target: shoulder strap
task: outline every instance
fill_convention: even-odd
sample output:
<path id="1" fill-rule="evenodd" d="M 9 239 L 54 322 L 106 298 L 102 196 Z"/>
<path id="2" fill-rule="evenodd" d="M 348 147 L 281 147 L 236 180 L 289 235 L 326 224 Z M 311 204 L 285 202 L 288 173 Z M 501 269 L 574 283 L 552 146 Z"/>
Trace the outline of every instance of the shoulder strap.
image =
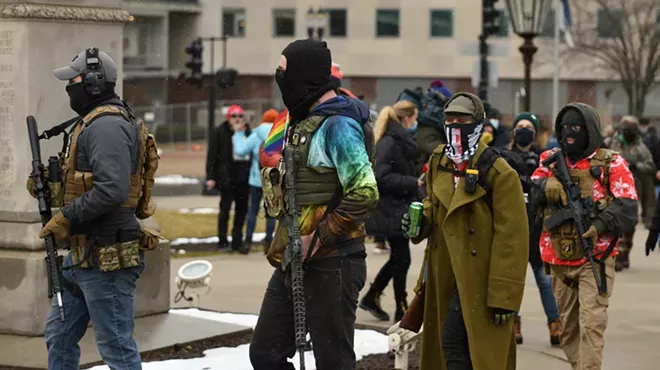
<path id="1" fill-rule="evenodd" d="M 479 185 L 483 187 L 486 192 L 484 199 L 492 213 L 493 206 L 492 195 L 492 187 L 488 180 L 488 175 L 495 162 L 498 158 L 502 157 L 502 153 L 499 149 L 492 147 L 487 147 L 481 155 L 475 166 L 478 171 L 478 181 Z"/>
<path id="2" fill-rule="evenodd" d="M 614 197 L 610 189 L 610 177 L 611 163 L 613 162 L 614 158 L 615 151 L 609 149 L 603 148 L 598 148 L 595 155 L 592 158 L 590 162 L 590 167 L 600 166 L 603 170 L 603 185 L 610 196 Z"/>
<path id="3" fill-rule="evenodd" d="M 115 105 L 104 105 L 95 108 L 90 112 L 82 118 L 83 127 L 87 126 L 97 118 L 108 115 L 121 115 L 125 119 L 130 122 L 132 122 L 131 116 L 124 110 Z"/>

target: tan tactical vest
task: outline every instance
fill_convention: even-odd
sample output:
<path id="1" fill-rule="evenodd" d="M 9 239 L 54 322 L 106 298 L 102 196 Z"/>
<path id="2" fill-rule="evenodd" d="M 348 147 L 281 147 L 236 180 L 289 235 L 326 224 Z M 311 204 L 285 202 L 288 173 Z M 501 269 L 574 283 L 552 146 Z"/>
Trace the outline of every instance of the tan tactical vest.
<path id="1" fill-rule="evenodd" d="M 127 121 L 139 125 L 139 156 L 137 170 L 130 176 L 130 188 L 129 199 L 121 207 L 135 208 L 135 214 L 138 219 L 145 219 L 153 215 L 155 211 L 155 204 L 151 198 L 155 173 L 158 167 L 159 159 L 154 137 L 149 132 L 143 121 L 139 120 L 134 121 L 125 110 L 113 105 L 107 105 L 95 108 L 77 123 L 70 138 L 69 147 L 63 165 L 64 180 L 63 205 L 69 205 L 72 200 L 81 196 L 93 187 L 93 174 L 89 172 L 81 172 L 76 170 L 76 159 L 78 139 L 83 130 L 96 119 L 106 115 L 120 115 Z"/>
<path id="2" fill-rule="evenodd" d="M 614 198 L 609 189 L 610 183 L 610 168 L 613 157 L 614 151 L 600 147 L 590 161 L 590 169 L 581 170 L 568 168 L 572 180 L 578 184 L 583 198 L 591 198 L 593 195 L 593 184 L 595 179 L 589 170 L 594 167 L 600 167 L 603 175 L 603 186 L 607 192 L 607 196 L 596 203 L 596 211 L 604 209 L 612 202 Z M 551 238 L 552 246 L 558 258 L 566 260 L 577 260 L 583 258 L 584 254 L 579 239 L 581 237 L 577 232 L 575 223 L 571 222 L 560 225 L 552 230 L 548 230 L 544 223 L 544 232 L 549 232 Z M 551 208 L 546 208 L 544 212 L 544 221 L 553 215 L 553 211 Z M 553 176 L 547 181 L 557 181 Z"/>

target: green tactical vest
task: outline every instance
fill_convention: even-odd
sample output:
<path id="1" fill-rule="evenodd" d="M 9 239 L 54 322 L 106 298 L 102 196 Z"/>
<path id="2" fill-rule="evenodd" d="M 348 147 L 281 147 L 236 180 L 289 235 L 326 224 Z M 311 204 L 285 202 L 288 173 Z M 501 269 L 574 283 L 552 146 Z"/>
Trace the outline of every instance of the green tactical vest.
<path id="1" fill-rule="evenodd" d="M 335 168 L 319 166 L 309 166 L 308 162 L 310 146 L 312 141 L 312 137 L 325 121 L 327 116 L 315 116 L 311 116 L 304 120 L 297 123 L 292 132 L 291 143 L 295 148 L 294 153 L 294 158 L 296 169 L 296 202 L 297 206 L 315 205 L 321 205 L 328 204 L 337 190 L 342 186 Z M 365 139 L 365 146 L 373 167 L 374 144 L 373 133 L 369 124 L 363 124 L 362 126 Z"/>

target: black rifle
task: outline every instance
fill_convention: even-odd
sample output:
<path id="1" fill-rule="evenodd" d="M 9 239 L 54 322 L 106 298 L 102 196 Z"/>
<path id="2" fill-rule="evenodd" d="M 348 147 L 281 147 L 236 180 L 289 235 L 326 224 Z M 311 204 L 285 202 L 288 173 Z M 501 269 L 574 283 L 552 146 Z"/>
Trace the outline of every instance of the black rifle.
<path id="1" fill-rule="evenodd" d="M 607 290 L 606 284 L 606 280 L 599 275 L 596 269 L 596 259 L 594 256 L 594 245 L 591 238 L 584 238 L 583 235 L 588 231 L 590 224 L 590 219 L 595 216 L 595 210 L 593 200 L 589 197 L 583 198 L 578 184 L 572 181 L 565 158 L 561 150 L 558 150 L 548 158 L 542 162 L 544 166 L 550 168 L 550 165 L 554 163 L 555 165 L 552 171 L 556 179 L 561 183 L 567 198 L 567 206 L 558 210 L 554 211 L 552 216 L 545 221 L 545 224 L 548 229 L 552 229 L 568 221 L 575 223 L 580 243 L 584 252 L 590 263 L 598 289 L 599 294 L 606 294 Z"/>
<path id="2" fill-rule="evenodd" d="M 38 129 L 36 119 L 32 116 L 28 116 L 26 120 L 32 155 L 32 168 L 31 177 L 34 182 L 34 189 L 38 204 L 42 225 L 44 226 L 49 222 L 52 217 L 50 188 L 46 182 L 56 182 L 61 180 L 59 166 L 58 157 L 54 156 L 49 158 L 49 179 L 46 178 L 44 172 L 44 166 L 41 160 L 41 156 Z M 58 255 L 56 242 L 53 234 L 49 234 L 45 239 L 46 249 L 46 255 L 45 260 L 47 268 L 48 278 L 48 298 L 56 297 L 61 322 L 65 320 L 62 298 L 62 271 L 61 269 L 62 257 Z"/>
<path id="3" fill-rule="evenodd" d="M 289 240 L 285 258 L 289 261 L 288 266 L 291 276 L 291 282 L 293 306 L 294 322 L 295 345 L 300 357 L 300 370 L 305 370 L 305 364 L 304 355 L 306 344 L 306 309 L 304 293 L 302 259 L 302 241 L 299 228 L 299 211 L 296 204 L 296 188 L 294 154 L 294 148 L 286 144 L 283 151 L 284 169 L 285 167 L 284 180 L 284 208 L 285 214 L 284 218 Z"/>

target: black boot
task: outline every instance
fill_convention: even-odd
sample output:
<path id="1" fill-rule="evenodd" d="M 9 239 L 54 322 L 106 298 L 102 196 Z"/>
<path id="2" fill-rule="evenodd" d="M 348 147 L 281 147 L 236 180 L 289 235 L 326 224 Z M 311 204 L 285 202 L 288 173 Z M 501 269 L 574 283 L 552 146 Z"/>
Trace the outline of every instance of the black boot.
<path id="1" fill-rule="evenodd" d="M 394 320 L 394 323 L 401 321 L 401 320 L 405 314 L 408 309 L 408 306 L 407 299 L 404 297 L 396 300 L 396 308 Z"/>
<path id="2" fill-rule="evenodd" d="M 615 261 L 615 271 L 618 272 L 622 271 L 624 269 L 623 258 L 623 252 L 619 251 L 621 252 L 616 256 Z"/>
<path id="3" fill-rule="evenodd" d="M 380 296 L 382 295 L 382 291 L 379 291 L 373 288 L 373 284 L 368 292 L 362 299 L 359 303 L 359 307 L 371 313 L 373 316 L 382 321 L 389 321 L 389 315 L 381 308 L 380 301 Z"/>
<path id="4" fill-rule="evenodd" d="M 241 245 L 239 249 L 239 253 L 245 255 L 249 254 L 251 249 L 251 243 L 247 242 L 242 245 Z"/>
<path id="5" fill-rule="evenodd" d="M 628 269 L 630 265 L 629 256 L 631 248 L 630 246 L 623 254 L 622 252 L 622 262 L 623 268 Z"/>

